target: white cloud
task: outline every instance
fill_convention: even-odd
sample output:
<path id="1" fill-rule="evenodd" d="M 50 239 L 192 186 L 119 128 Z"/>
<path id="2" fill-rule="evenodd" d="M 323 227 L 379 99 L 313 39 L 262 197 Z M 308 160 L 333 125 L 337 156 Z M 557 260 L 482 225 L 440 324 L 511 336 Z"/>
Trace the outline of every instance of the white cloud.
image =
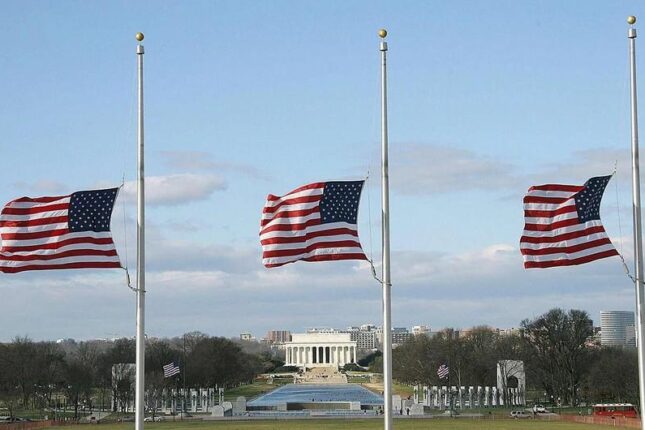
<path id="1" fill-rule="evenodd" d="M 514 166 L 471 151 L 437 145 L 400 145 L 391 157 L 392 185 L 400 194 L 430 194 L 460 191 L 475 189 L 483 190 L 498 189 L 510 189 L 516 182 L 516 175 Z"/>
<path id="2" fill-rule="evenodd" d="M 620 181 L 620 188 L 627 188 L 631 180 L 631 156 L 629 151 L 613 147 L 597 148 L 574 152 L 565 160 L 536 166 L 531 170 L 522 169 L 517 165 L 507 162 L 502 162 L 494 158 L 468 150 L 440 145 L 407 144 L 394 147 L 390 161 L 392 186 L 398 194 L 427 195 L 475 190 L 508 192 L 507 198 L 516 199 L 525 193 L 529 186 L 541 183 L 583 183 L 591 177 L 610 174 L 617 162 L 618 171 L 615 180 Z"/>
<path id="3" fill-rule="evenodd" d="M 219 161 L 214 160 L 211 153 L 199 151 L 162 151 L 159 153 L 168 167 L 185 171 L 229 171 L 242 174 L 259 179 L 266 179 L 267 175 L 255 167 L 247 164 L 243 164 Z"/>
<path id="4" fill-rule="evenodd" d="M 221 178 L 215 175 L 209 174 L 199 174 L 183 173 L 163 176 L 147 176 L 145 179 L 145 186 L 146 204 L 154 206 L 160 206 L 165 205 L 169 206 L 208 199 L 215 191 L 227 189 L 226 182 Z M 127 202 L 136 202 L 137 185 L 135 181 L 131 181 L 126 183 L 121 193 Z"/>
<path id="5" fill-rule="evenodd" d="M 24 190 L 29 193 L 35 193 L 41 195 L 53 195 L 60 194 L 64 193 L 68 191 L 68 187 L 64 184 L 60 182 L 51 180 L 38 180 L 32 183 L 22 182 L 22 181 L 14 183 L 15 187 L 20 190 Z"/>

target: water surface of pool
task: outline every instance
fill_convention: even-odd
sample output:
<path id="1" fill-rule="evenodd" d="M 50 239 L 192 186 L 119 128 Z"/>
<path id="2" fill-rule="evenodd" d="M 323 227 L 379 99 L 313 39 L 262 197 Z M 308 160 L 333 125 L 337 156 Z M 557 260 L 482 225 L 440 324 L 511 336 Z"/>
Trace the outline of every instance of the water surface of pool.
<path id="1" fill-rule="evenodd" d="M 329 402 L 359 402 L 363 405 L 383 405 L 383 398 L 360 385 L 356 384 L 288 384 L 256 398 L 246 403 L 250 406 L 275 406 L 279 404 L 290 403 Z"/>

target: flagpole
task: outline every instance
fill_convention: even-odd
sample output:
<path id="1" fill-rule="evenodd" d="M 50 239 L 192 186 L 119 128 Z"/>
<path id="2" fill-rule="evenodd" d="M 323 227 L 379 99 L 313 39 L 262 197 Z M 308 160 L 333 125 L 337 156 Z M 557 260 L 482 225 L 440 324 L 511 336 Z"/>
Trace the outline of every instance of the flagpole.
<path id="1" fill-rule="evenodd" d="M 630 26 L 628 30 L 630 62 L 631 110 L 631 127 L 632 161 L 633 218 L 635 281 L 637 320 L 636 324 L 638 348 L 639 390 L 641 425 L 641 429 L 645 430 L 645 360 L 643 349 L 645 337 L 643 331 L 643 310 L 645 299 L 643 288 L 643 265 L 641 211 L 640 192 L 639 154 L 638 139 L 637 99 L 635 49 L 636 30 L 632 25 L 637 21 L 633 15 L 626 20 Z"/>
<path id="2" fill-rule="evenodd" d="M 145 322 L 145 259 L 144 196 L 144 127 L 143 104 L 143 62 L 144 48 L 141 43 L 145 37 L 142 33 L 136 33 L 138 43 L 136 51 L 137 58 L 138 92 L 138 166 L 137 189 L 137 303 L 136 324 L 137 328 L 136 337 L 136 357 L 135 430 L 143 430 L 145 409 L 144 410 L 145 370 L 145 332 L 144 328 Z"/>
<path id="3" fill-rule="evenodd" d="M 387 86 L 386 63 L 387 42 L 383 39 L 387 36 L 386 29 L 381 29 L 378 36 L 382 39 L 380 43 L 382 80 L 381 86 L 382 106 L 381 116 L 382 122 L 381 130 L 382 146 L 382 257 L 383 261 L 382 272 L 383 298 L 383 371 L 384 393 L 384 430 L 391 430 L 393 425 L 392 408 L 392 361 L 391 306 L 390 256 L 389 200 L 388 146 L 387 113 Z"/>

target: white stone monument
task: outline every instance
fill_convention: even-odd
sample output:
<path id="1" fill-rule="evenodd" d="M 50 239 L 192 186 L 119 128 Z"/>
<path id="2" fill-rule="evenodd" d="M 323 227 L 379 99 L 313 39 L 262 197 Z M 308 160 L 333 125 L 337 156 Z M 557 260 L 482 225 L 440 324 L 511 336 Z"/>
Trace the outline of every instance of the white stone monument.
<path id="1" fill-rule="evenodd" d="M 497 364 L 497 390 L 499 393 L 499 405 L 507 404 L 512 405 L 525 405 L 526 403 L 524 396 L 526 389 L 526 376 L 523 361 L 517 360 L 500 360 Z M 517 388 L 515 400 L 510 390 L 512 388 Z"/>

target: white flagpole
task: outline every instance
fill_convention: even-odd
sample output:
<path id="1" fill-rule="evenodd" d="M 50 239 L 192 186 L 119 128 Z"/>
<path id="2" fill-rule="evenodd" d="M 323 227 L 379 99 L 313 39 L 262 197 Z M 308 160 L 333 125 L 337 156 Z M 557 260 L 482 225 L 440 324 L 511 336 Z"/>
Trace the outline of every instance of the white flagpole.
<path id="1" fill-rule="evenodd" d="M 138 88 L 138 167 L 137 190 L 137 304 L 136 323 L 137 327 L 136 338 L 136 381 L 135 404 L 135 430 L 143 430 L 145 409 L 144 410 L 145 371 L 145 332 L 144 328 L 145 322 L 145 265 L 144 184 L 144 127 L 143 104 L 143 63 L 144 47 L 140 43 L 144 38 L 143 33 L 137 33 L 136 38 L 139 43 L 136 50 L 137 58 Z"/>
<path id="2" fill-rule="evenodd" d="M 643 265 L 641 211 L 640 192 L 639 156 L 638 137 L 637 100 L 635 49 L 636 29 L 632 27 L 636 20 L 635 16 L 630 16 L 627 20 L 630 25 L 628 30 L 630 63 L 631 109 L 631 127 L 632 161 L 633 211 L 634 254 L 635 276 L 636 307 L 637 313 L 636 317 L 638 350 L 639 385 L 641 429 L 645 430 L 645 364 L 643 350 L 645 337 L 643 331 L 644 324 L 643 317 L 643 309 L 645 301 L 643 286 Z"/>
<path id="3" fill-rule="evenodd" d="M 382 146 L 382 257 L 383 261 L 382 272 L 383 296 L 383 372 L 384 394 L 384 430 L 391 430 L 393 425 L 392 410 L 392 361 L 391 304 L 390 259 L 389 199 L 388 147 L 387 112 L 387 88 L 386 61 L 387 43 L 383 40 L 380 43 L 382 78 L 381 92 L 382 100 L 382 124 L 381 128 Z M 384 40 L 387 35 L 387 31 L 381 28 L 378 35 Z"/>

